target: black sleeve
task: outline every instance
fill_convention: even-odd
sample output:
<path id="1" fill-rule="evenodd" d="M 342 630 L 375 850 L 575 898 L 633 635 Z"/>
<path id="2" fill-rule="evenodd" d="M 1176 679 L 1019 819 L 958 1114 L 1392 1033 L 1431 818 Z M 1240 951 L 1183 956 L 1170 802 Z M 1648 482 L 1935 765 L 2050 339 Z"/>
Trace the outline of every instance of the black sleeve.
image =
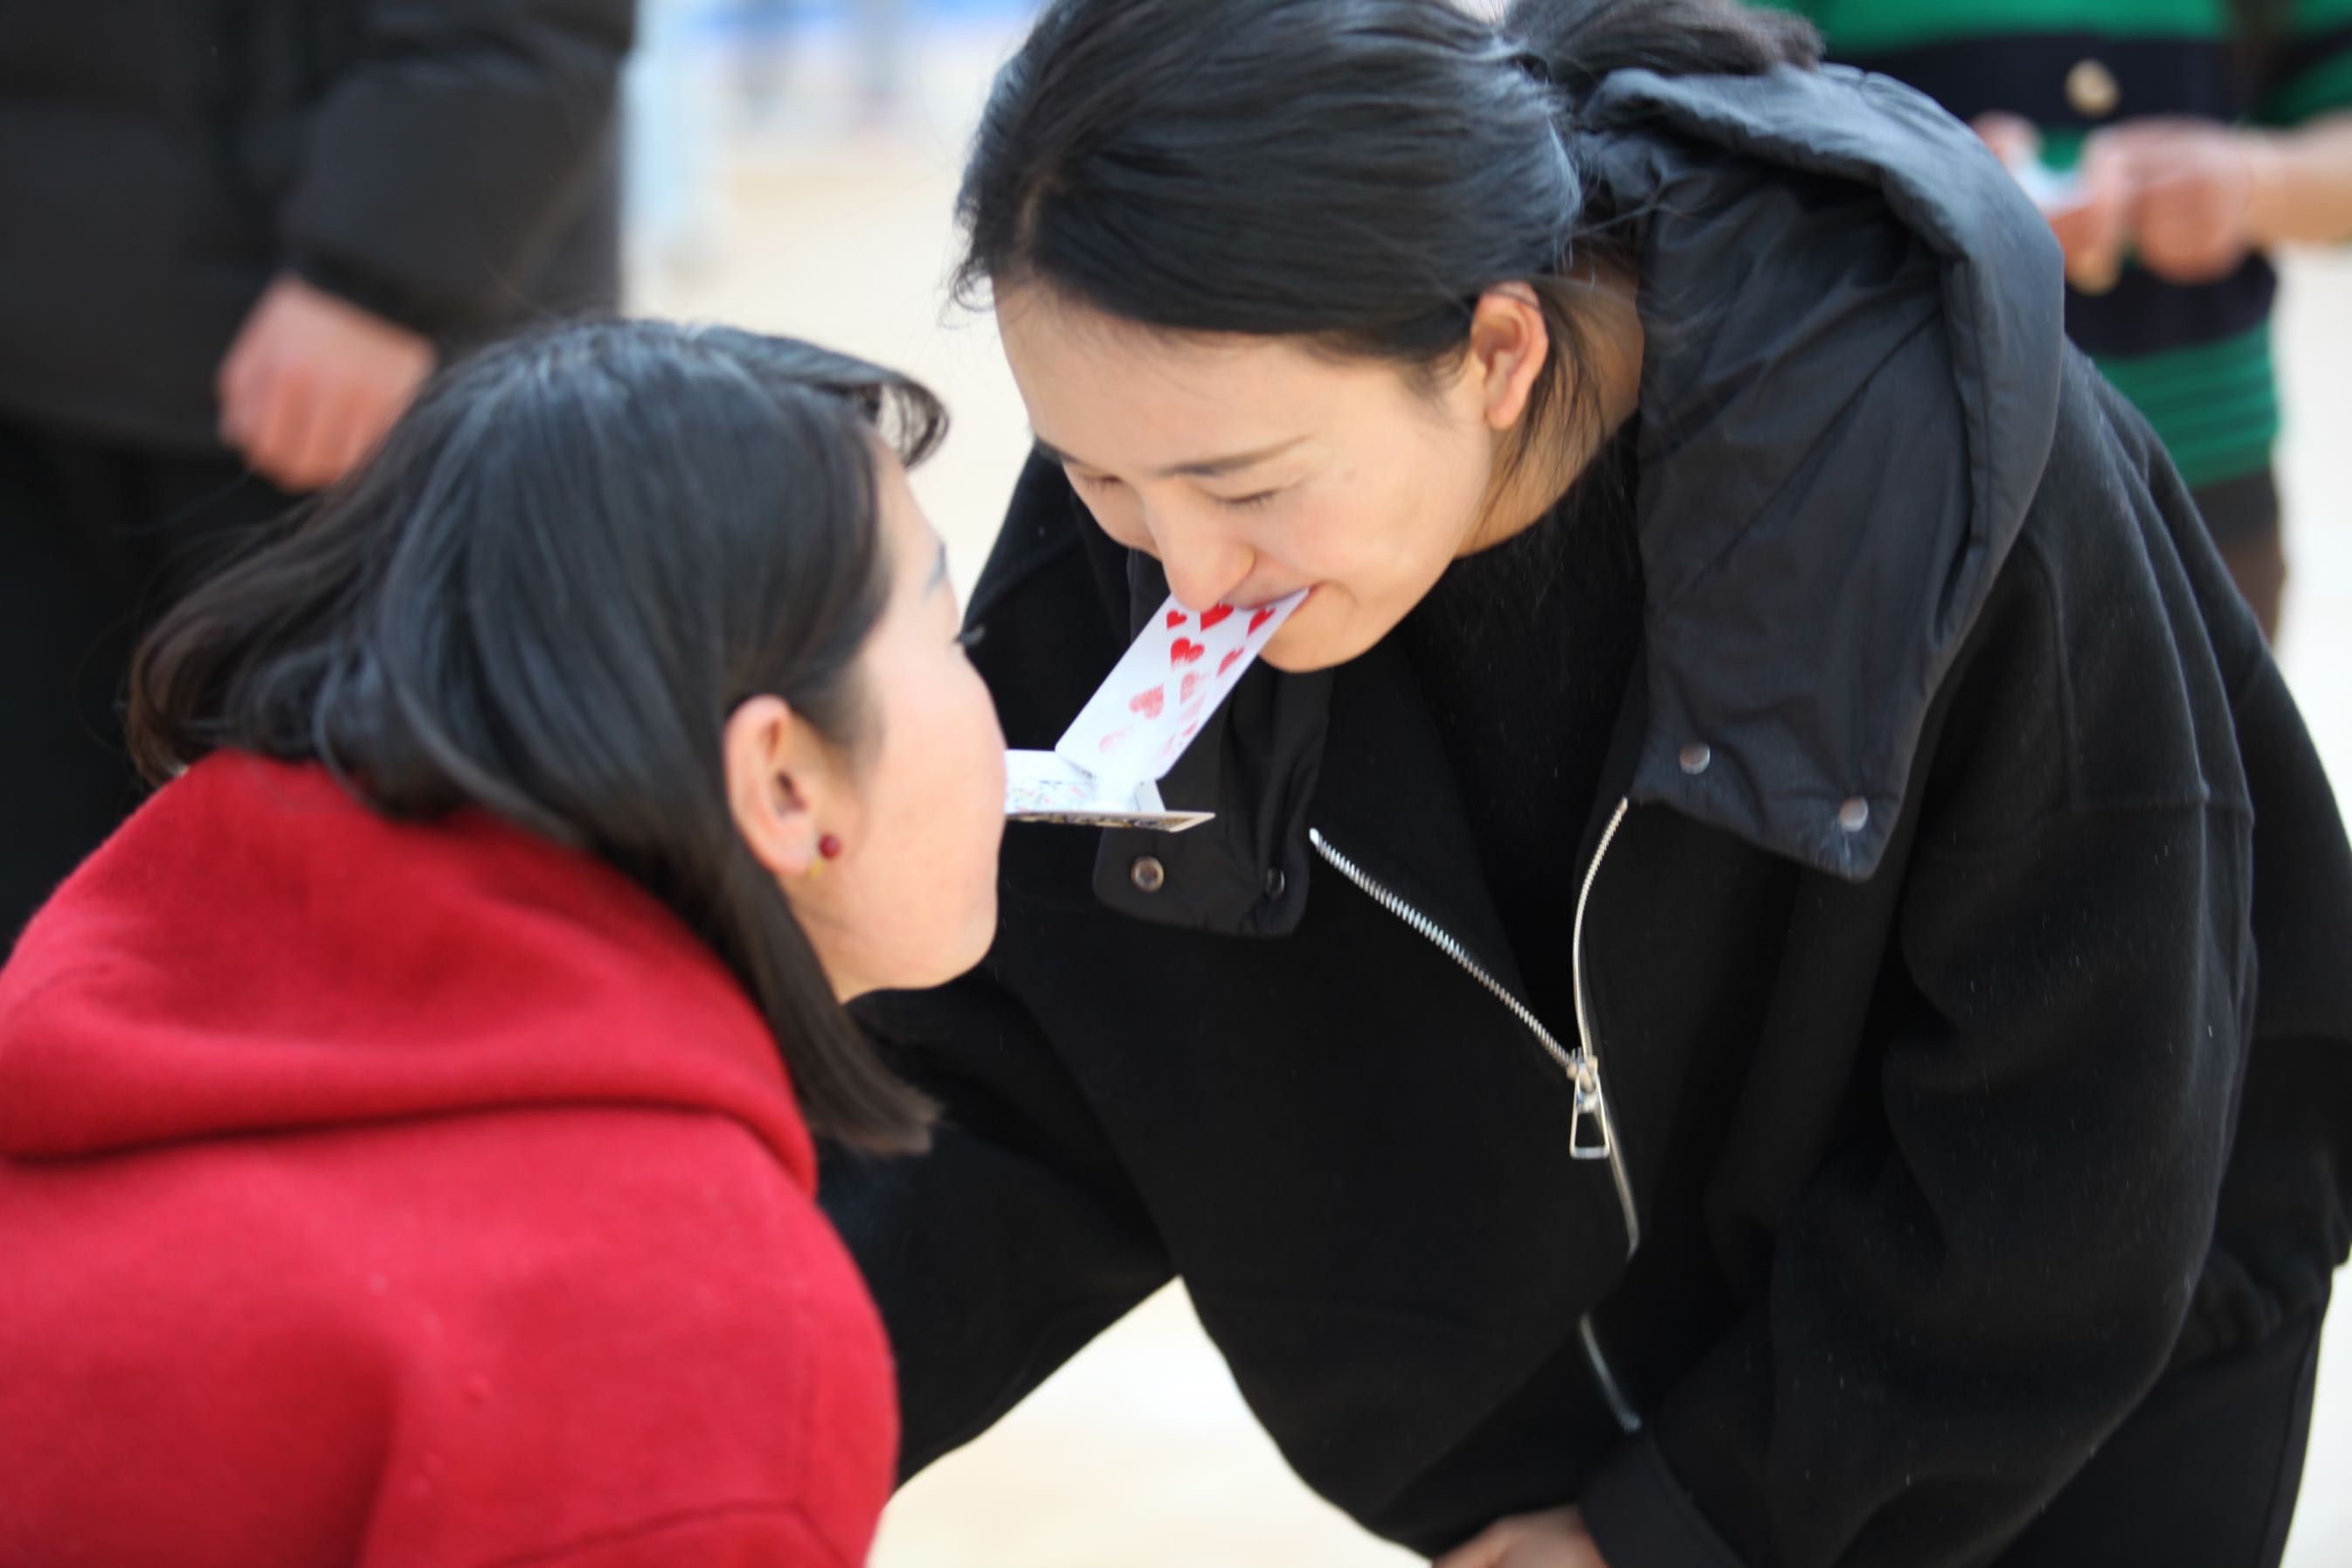
<path id="1" fill-rule="evenodd" d="M 832 1155 L 821 1196 L 879 1301 L 896 1354 L 903 1422 L 902 1478 L 979 1435 L 1092 1338 L 1171 1278 L 1170 1263 L 1091 1113 L 1024 1010 L 982 973 L 935 992 L 867 998 L 856 1010 L 895 1064 L 943 1105 L 945 1115 L 930 1153 L 889 1160 Z"/>
<path id="2" fill-rule="evenodd" d="M 620 69 L 633 41 L 635 0 L 370 0 L 361 57 L 335 82 L 312 119 L 297 182 L 279 210 L 279 236 L 290 266 L 310 280 L 417 330 L 436 331 L 510 315 L 525 294 L 521 282 L 545 257 L 584 200 L 587 183 L 608 159 Z"/>
<path id="3" fill-rule="evenodd" d="M 2251 810 L 2236 770 L 2218 671 L 2198 693 L 2197 650 L 2169 647 L 2161 619 L 2104 620 L 2098 655 L 2063 660 L 2047 580 L 2017 563 L 1912 807 L 1916 823 L 1873 1019 L 1866 1129 L 1812 1174 L 1780 1222 L 1764 1297 L 1652 1410 L 1645 1428 L 1595 1477 L 1583 1500 L 1595 1537 L 1613 1567 L 1957 1568 L 1992 1561 L 2136 1406 L 2172 1357 L 2211 1244 L 2252 1003 Z"/>

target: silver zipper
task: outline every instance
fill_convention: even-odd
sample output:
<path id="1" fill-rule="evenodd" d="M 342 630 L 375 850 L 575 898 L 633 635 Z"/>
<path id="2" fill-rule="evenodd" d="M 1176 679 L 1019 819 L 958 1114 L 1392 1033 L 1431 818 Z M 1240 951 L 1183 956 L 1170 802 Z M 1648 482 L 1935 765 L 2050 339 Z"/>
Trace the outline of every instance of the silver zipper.
<path id="1" fill-rule="evenodd" d="M 1570 1151 L 1574 1159 L 1607 1159 L 1623 1217 L 1629 1260 L 1639 1246 L 1640 1224 L 1629 1175 L 1621 1152 L 1604 1088 L 1586 997 L 1582 941 L 1585 913 L 1597 875 L 1630 807 L 1622 800 L 1608 823 L 1580 891 L 1572 940 L 1572 978 L 1580 1045 L 1572 1052 L 1562 1047 L 1530 1009 L 1476 961 L 1455 937 L 1370 875 L 1316 830 L 1310 828 L 1309 840 L 1318 853 L 1357 888 L 1451 958 L 1511 1012 L 1565 1071 L 1573 1088 Z M 1588 1116 L 1600 1141 L 1588 1143 L 1583 1136 Z"/>
<path id="2" fill-rule="evenodd" d="M 1605 1095 L 1601 1092 L 1598 1053 L 1585 977 L 1583 936 L 1587 908 L 1601 866 L 1629 811 L 1631 800 L 1621 799 L 1603 831 L 1580 891 L 1572 935 L 1573 983 L 1580 1052 L 1592 1074 L 1592 1111 L 1611 1159 L 1627 1229 L 1629 1260 L 1639 1247 L 1640 1225 Z M 1624 1392 L 1600 1342 L 1590 1312 L 1580 1318 L 1579 1334 L 1587 1360 L 1621 1429 L 1629 1435 L 1640 1432 L 1643 1423 L 1639 1413 Z M 1577 1095 L 1580 1109 L 1585 1095 L 1580 1082 Z"/>
<path id="3" fill-rule="evenodd" d="M 1580 1318 L 1578 1329 L 1580 1343 L 1596 1381 L 1622 1431 L 1629 1435 L 1640 1432 L 1643 1424 L 1641 1416 L 1622 1390 L 1599 1341 L 1591 1313 Z"/>
<path id="4" fill-rule="evenodd" d="M 1365 872 L 1311 827 L 1309 840 L 1318 855 L 1371 900 L 1442 951 L 1505 1006 L 1567 1073 L 1574 1089 L 1570 1137 L 1572 1158 L 1608 1160 L 1623 1218 L 1629 1260 L 1639 1246 L 1641 1225 L 1602 1082 L 1586 990 L 1582 936 L 1587 908 L 1599 871 L 1630 809 L 1630 801 L 1621 800 L 1606 826 L 1580 887 L 1572 935 L 1572 977 L 1580 1043 L 1575 1052 L 1566 1051 L 1523 1002 L 1500 983 L 1453 936 Z M 1614 1375 L 1588 1312 L 1579 1320 L 1577 1336 L 1594 1378 L 1621 1428 L 1629 1435 L 1641 1430 L 1641 1417 Z M 1582 1129 L 1589 1115 L 1600 1138 L 1597 1144 L 1582 1143 Z"/>
<path id="5" fill-rule="evenodd" d="M 1642 1228 L 1601 1075 L 1601 1061 L 1589 998 L 1584 951 L 1584 932 L 1588 907 L 1598 875 L 1630 810 L 1630 800 L 1621 799 L 1604 829 L 1580 887 L 1572 930 L 1572 986 L 1580 1042 L 1578 1056 L 1580 1062 L 1570 1134 L 1572 1157 L 1608 1159 L 1617 1188 L 1626 1229 L 1628 1260 L 1638 1250 Z M 1580 1145 L 1582 1117 L 1590 1112 L 1600 1134 L 1600 1144 L 1588 1147 Z"/>

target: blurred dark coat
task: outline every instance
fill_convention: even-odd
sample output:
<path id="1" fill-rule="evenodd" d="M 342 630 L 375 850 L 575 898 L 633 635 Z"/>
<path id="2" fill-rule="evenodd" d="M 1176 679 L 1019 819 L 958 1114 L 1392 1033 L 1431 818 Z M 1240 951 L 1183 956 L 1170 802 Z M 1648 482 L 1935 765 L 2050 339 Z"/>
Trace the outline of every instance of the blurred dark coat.
<path id="1" fill-rule="evenodd" d="M 383 316 L 448 341 L 547 312 L 612 307 L 618 294 L 617 164 L 614 136 L 618 74 L 632 40 L 635 0 L 19 0 L 0 8 L 0 416 L 157 451 L 215 450 L 215 374 L 242 320 L 269 279 L 287 268 Z"/>

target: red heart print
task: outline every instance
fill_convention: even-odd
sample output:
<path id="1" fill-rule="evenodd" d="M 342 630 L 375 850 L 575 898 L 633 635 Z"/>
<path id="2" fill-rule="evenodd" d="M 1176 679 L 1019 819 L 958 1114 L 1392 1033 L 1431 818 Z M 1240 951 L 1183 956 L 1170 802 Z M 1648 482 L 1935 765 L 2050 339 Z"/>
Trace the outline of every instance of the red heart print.
<path id="1" fill-rule="evenodd" d="M 1185 625 L 1190 618 L 1181 610 L 1171 610 L 1166 616 L 1166 628 L 1173 629 Z"/>
<path id="2" fill-rule="evenodd" d="M 1219 604 L 1212 610 L 1202 614 L 1201 622 L 1203 630 L 1212 629 L 1230 617 L 1234 612 L 1233 607 L 1226 604 Z"/>
<path id="3" fill-rule="evenodd" d="M 1277 612 L 1273 607 L 1260 609 L 1254 614 L 1247 630 L 1247 635 L 1254 635 L 1268 622 L 1275 618 Z"/>
<path id="4" fill-rule="evenodd" d="M 1237 648 L 1229 652 L 1222 660 L 1217 672 L 1219 676 L 1224 675 L 1245 656 L 1245 650 Z"/>
<path id="5" fill-rule="evenodd" d="M 1171 665 L 1178 667 L 1198 662 L 1208 652 L 1204 645 L 1197 643 L 1181 636 L 1174 641 L 1171 650 Z"/>
<path id="6" fill-rule="evenodd" d="M 1184 674 L 1179 694 L 1181 702 L 1190 702 L 1206 677 L 1196 671 Z"/>
<path id="7" fill-rule="evenodd" d="M 1129 706 L 1131 711 L 1138 713 L 1149 719 L 1157 719 L 1164 710 L 1166 696 L 1164 686 L 1156 686 L 1132 698 Z"/>
<path id="8" fill-rule="evenodd" d="M 1131 727 L 1111 732 L 1104 737 L 1099 743 L 1099 749 L 1106 753 L 1113 751 L 1128 739 L 1134 733 Z"/>

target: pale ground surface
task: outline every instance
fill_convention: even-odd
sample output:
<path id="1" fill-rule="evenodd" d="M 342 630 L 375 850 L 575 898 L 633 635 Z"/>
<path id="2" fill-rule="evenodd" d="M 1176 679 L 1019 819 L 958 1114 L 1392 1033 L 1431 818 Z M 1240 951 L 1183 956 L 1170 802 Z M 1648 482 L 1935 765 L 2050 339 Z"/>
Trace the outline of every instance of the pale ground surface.
<path id="1" fill-rule="evenodd" d="M 985 1437 L 919 1478 L 892 1507 L 874 1558 L 876 1568 L 1376 1568 L 1413 1560 L 1361 1532 L 1297 1483 L 1253 1420 L 1179 1289 L 1168 1290 L 1107 1334 Z M 943 393 L 958 418 L 955 435 L 916 483 L 967 587 L 979 570 L 1025 447 L 1025 423 L 986 320 L 947 308 L 940 287 L 952 246 L 949 214 L 959 155 L 997 41 L 968 38 L 927 48 L 915 124 L 883 137 L 847 140 L 802 129 L 737 152 L 724 181 L 723 221 L 695 269 L 646 268 L 639 308 L 806 336 L 911 371 Z M 2284 461 L 2295 569 L 2281 654 L 2336 779 L 2352 783 L 2352 256 L 2294 267 L 2281 337 L 2294 421 Z M 2352 1566 L 2352 1312 L 2336 1312 L 2323 1361 L 2321 1397 L 2289 1568 Z"/>

